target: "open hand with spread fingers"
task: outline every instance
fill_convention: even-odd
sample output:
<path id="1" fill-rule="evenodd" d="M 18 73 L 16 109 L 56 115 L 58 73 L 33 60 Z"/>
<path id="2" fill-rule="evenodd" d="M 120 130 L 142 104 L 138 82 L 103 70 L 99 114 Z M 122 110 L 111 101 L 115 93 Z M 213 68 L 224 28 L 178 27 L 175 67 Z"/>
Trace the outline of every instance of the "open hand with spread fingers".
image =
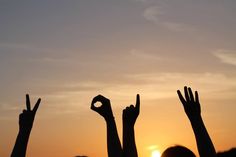
<path id="1" fill-rule="evenodd" d="M 110 100 L 105 97 L 101 95 L 97 95 L 99 96 L 94 97 L 91 104 L 91 109 L 96 112 L 100 114 L 101 116 L 105 118 L 105 120 L 109 120 L 114 117 L 113 116 L 113 115 L 111 107 Z M 100 102 L 102 105 L 98 107 L 97 107 L 94 105 L 98 102 Z"/>
<path id="2" fill-rule="evenodd" d="M 32 128 L 35 116 L 41 101 L 41 99 L 39 98 L 36 103 L 34 107 L 33 108 L 32 110 L 31 108 L 30 99 L 28 93 L 26 96 L 26 109 L 24 109 L 22 113 L 19 116 L 19 122 L 20 130 L 26 130 L 30 131 Z"/>
<path id="3" fill-rule="evenodd" d="M 194 96 L 190 87 L 186 87 L 186 86 L 184 87 L 185 99 L 183 96 L 180 91 L 179 89 L 177 92 L 180 100 L 183 105 L 185 112 L 190 120 L 192 120 L 196 118 L 200 118 L 201 116 L 201 108 L 200 106 L 198 93 L 199 92 L 195 91 L 195 99 Z"/>
<path id="4" fill-rule="evenodd" d="M 123 124 L 125 125 L 134 126 L 135 123 L 140 111 L 140 98 L 139 94 L 137 94 L 136 99 L 136 104 L 135 106 L 133 105 L 128 106 L 130 107 L 125 107 L 127 108 L 123 110 L 123 114 L 122 116 L 123 120 Z"/>
<path id="5" fill-rule="evenodd" d="M 204 124 L 204 122 L 201 116 L 201 110 L 198 93 L 199 92 L 195 91 L 195 97 L 190 87 L 185 87 L 187 86 L 184 87 L 185 99 L 179 90 L 177 92 L 180 100 L 183 105 L 185 112 L 187 115 L 190 121 L 195 137 L 200 157 L 216 157 L 216 152 L 212 141 L 210 137 Z"/>

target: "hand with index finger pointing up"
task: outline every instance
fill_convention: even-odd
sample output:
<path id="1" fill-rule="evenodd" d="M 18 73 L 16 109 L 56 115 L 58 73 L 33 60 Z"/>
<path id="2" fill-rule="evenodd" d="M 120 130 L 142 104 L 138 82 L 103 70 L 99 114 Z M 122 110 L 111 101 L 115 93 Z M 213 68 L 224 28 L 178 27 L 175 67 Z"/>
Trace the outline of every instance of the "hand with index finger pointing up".
<path id="1" fill-rule="evenodd" d="M 123 114 L 122 116 L 123 120 L 123 124 L 129 126 L 134 126 L 135 123 L 140 111 L 140 98 L 139 94 L 137 94 L 136 99 L 136 103 L 135 107 L 134 105 L 129 105 L 131 106 L 127 107 L 123 110 Z"/>

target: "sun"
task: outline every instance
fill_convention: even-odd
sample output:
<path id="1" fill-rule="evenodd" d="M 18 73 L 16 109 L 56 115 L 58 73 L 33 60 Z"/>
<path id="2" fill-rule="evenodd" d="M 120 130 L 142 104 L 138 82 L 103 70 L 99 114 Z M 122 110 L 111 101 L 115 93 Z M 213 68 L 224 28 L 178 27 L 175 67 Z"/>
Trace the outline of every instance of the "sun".
<path id="1" fill-rule="evenodd" d="M 153 150 L 151 156 L 152 157 L 161 157 L 161 155 L 160 151 L 156 150 Z"/>

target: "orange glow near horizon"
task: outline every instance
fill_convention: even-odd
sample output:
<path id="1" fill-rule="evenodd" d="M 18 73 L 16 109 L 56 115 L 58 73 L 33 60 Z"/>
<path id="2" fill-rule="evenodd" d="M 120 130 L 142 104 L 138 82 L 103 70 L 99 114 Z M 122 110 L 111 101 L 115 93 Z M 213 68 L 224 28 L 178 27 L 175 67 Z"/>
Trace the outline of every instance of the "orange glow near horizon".
<path id="1" fill-rule="evenodd" d="M 159 150 L 156 150 L 152 151 L 151 157 L 161 157 L 161 154 Z"/>

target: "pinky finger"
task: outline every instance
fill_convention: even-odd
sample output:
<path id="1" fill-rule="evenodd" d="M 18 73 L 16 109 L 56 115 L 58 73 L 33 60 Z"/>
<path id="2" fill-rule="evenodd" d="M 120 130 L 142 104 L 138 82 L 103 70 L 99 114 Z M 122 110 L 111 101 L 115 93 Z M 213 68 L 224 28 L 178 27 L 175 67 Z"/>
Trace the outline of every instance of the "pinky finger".
<path id="1" fill-rule="evenodd" d="M 197 103 L 199 103 L 199 98 L 198 93 L 199 92 L 195 91 L 195 98 Z"/>

